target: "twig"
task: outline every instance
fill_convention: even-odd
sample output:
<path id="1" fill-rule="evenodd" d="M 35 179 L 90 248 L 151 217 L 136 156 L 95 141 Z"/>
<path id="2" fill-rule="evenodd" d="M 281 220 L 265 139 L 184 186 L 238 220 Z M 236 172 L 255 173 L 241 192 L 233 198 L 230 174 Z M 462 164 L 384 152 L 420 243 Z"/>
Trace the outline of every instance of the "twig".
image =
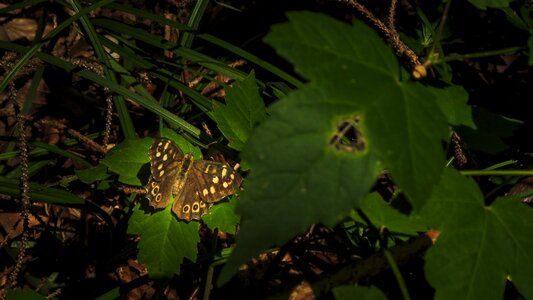
<path id="1" fill-rule="evenodd" d="M 310 283 L 313 291 L 316 298 L 321 298 L 330 292 L 333 287 L 348 284 L 353 284 L 368 279 L 381 273 L 390 267 L 384 253 L 379 252 L 362 261 L 355 262 L 334 273 L 326 273 L 320 276 L 320 278 Z M 398 245 L 388 249 L 395 262 L 399 265 L 405 264 L 415 257 L 420 257 L 432 244 L 432 240 L 425 233 L 413 239 L 408 243 L 404 245 Z M 290 294 L 292 291 L 287 291 L 275 298 L 281 299 Z"/>
<path id="2" fill-rule="evenodd" d="M 355 0 L 337 0 L 346 3 L 352 6 L 364 16 L 379 30 L 384 34 L 398 56 L 406 56 L 410 61 L 413 70 L 420 70 L 422 65 L 419 60 L 418 56 L 408 47 L 401 40 L 399 35 L 394 26 L 395 12 L 397 4 L 397 0 L 392 0 L 387 19 L 387 24 L 385 24 L 373 14 L 364 6 Z M 419 78 L 413 74 L 416 79 Z"/>
<path id="3" fill-rule="evenodd" d="M 391 3 L 389 10 L 389 13 L 387 21 L 387 27 L 390 28 L 395 28 L 395 13 L 397 5 L 397 0 L 392 0 Z"/>

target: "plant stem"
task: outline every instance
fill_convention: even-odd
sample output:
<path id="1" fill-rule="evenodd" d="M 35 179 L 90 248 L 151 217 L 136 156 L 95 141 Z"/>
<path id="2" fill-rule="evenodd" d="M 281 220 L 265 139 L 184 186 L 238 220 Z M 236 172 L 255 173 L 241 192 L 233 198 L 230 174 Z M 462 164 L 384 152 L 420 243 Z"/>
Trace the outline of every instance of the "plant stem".
<path id="1" fill-rule="evenodd" d="M 532 176 L 533 174 L 533 170 L 468 170 L 466 171 L 461 171 L 459 172 L 463 175 L 470 176 Z"/>
<path id="2" fill-rule="evenodd" d="M 515 160 L 509 160 L 491 166 L 484 169 L 484 171 L 489 171 L 501 168 L 508 165 L 515 164 L 519 161 Z"/>
<path id="3" fill-rule="evenodd" d="M 397 264 L 392 255 L 388 249 L 385 249 L 383 252 L 386 259 L 397 281 L 403 297 L 403 299 L 407 300 L 411 299 L 406 286 L 403 278 L 400 272 Z"/>
<path id="4" fill-rule="evenodd" d="M 515 53 L 525 49 L 524 47 L 511 47 L 507 48 L 489 51 L 478 52 L 474 53 L 462 54 L 455 54 L 444 57 L 441 59 L 437 59 L 432 63 L 434 64 L 467 59 L 473 58 L 477 58 L 494 56 Z"/>

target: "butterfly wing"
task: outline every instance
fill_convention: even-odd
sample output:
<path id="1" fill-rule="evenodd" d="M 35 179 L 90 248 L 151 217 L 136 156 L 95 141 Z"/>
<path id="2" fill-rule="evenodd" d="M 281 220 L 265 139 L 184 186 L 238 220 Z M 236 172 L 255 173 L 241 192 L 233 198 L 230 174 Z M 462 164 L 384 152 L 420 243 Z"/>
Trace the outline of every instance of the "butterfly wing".
<path id="1" fill-rule="evenodd" d="M 147 192 L 146 196 L 149 201 L 149 205 L 157 209 L 165 208 L 168 204 L 170 200 L 175 182 L 179 179 L 183 163 L 183 153 L 171 140 L 160 138 L 162 139 L 156 139 L 151 146 L 149 151 L 151 175 L 148 184 L 146 188 Z"/>
<path id="2" fill-rule="evenodd" d="M 192 161 L 189 169 L 185 177 L 186 178 L 181 192 L 176 194 L 172 210 L 179 218 L 189 221 L 193 219 L 199 220 L 207 211 L 211 205 L 227 196 L 234 194 L 242 181 L 242 177 L 227 164 L 211 161 L 202 160 L 198 161 Z"/>

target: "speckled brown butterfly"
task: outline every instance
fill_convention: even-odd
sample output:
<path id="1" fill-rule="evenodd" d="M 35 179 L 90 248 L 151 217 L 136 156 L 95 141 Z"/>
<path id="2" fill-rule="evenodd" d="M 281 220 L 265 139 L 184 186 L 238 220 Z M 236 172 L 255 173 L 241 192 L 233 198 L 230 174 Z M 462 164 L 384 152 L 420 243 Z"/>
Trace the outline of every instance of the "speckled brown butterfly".
<path id="1" fill-rule="evenodd" d="M 151 170 L 151 176 L 146 188 L 150 206 L 156 209 L 165 208 L 173 195 L 174 201 L 172 208 L 173 213 L 180 219 L 188 221 L 194 219 L 199 220 L 201 216 L 205 214 L 211 205 L 227 196 L 234 194 L 242 181 L 242 177 L 228 165 L 223 163 L 204 160 L 194 161 L 191 154 L 185 154 L 169 139 L 161 138 L 155 140 L 149 151 Z"/>

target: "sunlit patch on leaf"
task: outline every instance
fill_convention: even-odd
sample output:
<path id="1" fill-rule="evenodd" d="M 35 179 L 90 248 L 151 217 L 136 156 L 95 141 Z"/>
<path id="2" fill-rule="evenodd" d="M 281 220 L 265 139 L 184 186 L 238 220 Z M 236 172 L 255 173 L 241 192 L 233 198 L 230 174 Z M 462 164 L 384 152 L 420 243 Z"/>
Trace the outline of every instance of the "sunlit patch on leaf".
<path id="1" fill-rule="evenodd" d="M 362 115 L 358 114 L 357 115 L 338 121 L 335 127 L 335 131 L 332 136 L 330 140 L 330 146 L 339 151 L 348 152 L 364 152 L 367 148 L 367 142 L 366 138 L 362 129 Z"/>

